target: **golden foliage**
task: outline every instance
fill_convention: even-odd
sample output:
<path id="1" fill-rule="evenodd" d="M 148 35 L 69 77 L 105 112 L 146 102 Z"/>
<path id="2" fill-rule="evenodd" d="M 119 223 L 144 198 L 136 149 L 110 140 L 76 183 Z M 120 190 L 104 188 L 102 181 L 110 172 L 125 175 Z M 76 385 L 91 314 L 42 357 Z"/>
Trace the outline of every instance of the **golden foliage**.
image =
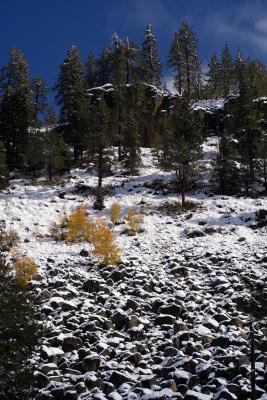
<path id="1" fill-rule="evenodd" d="M 141 223 L 142 225 L 143 220 L 143 216 L 139 214 L 138 213 L 137 211 L 132 208 L 128 208 L 126 216 L 126 218 L 125 218 L 128 224 L 127 232 L 129 236 L 133 236 L 137 233 L 140 228 Z"/>
<path id="2" fill-rule="evenodd" d="M 120 251 L 118 247 L 115 242 L 115 238 L 112 232 L 108 227 L 106 223 L 99 217 L 96 222 L 94 235 L 93 240 L 94 245 L 94 249 L 93 253 L 100 259 L 100 262 L 106 265 L 117 265 L 120 260 Z"/>
<path id="3" fill-rule="evenodd" d="M 84 242 L 91 242 L 93 239 L 95 228 L 95 224 L 88 216 L 86 211 L 86 207 L 83 205 L 74 210 L 68 217 L 67 230 L 67 235 L 66 239 L 69 243 Z"/>
<path id="4" fill-rule="evenodd" d="M 37 266 L 33 258 L 28 257 L 22 258 L 22 257 L 17 260 L 13 266 L 15 270 L 15 274 L 17 285 L 21 287 L 26 287 L 31 279 L 37 272 Z"/>
<path id="5" fill-rule="evenodd" d="M 115 203 L 111 206 L 110 213 L 111 221 L 115 224 L 117 224 L 118 223 L 120 219 L 121 207 L 119 203 Z"/>

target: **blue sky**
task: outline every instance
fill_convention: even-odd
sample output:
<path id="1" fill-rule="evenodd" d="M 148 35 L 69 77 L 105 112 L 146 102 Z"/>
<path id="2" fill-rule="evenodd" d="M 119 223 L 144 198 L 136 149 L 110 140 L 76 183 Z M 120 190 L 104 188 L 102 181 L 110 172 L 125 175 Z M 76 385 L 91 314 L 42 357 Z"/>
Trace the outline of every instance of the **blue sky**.
<path id="1" fill-rule="evenodd" d="M 7 61 L 8 49 L 14 45 L 22 49 L 30 65 L 32 75 L 40 74 L 48 83 L 50 87 L 54 84 L 58 71 L 59 65 L 66 53 L 67 48 L 73 44 L 77 45 L 85 59 L 90 49 L 97 55 L 104 45 L 108 43 L 114 30 L 122 37 L 126 36 L 140 43 L 146 24 L 151 23 L 158 42 L 162 62 L 166 63 L 167 56 L 171 40 L 182 19 L 188 19 L 199 38 L 200 53 L 204 65 L 208 64 L 212 50 L 219 53 L 224 43 L 228 42 L 234 54 L 239 46 L 245 56 L 257 57 L 267 64 L 267 0 L 113 0 L 11 0 L 2 2 L 0 20 L 0 67 Z M 171 72 L 166 72 L 166 77 Z"/>

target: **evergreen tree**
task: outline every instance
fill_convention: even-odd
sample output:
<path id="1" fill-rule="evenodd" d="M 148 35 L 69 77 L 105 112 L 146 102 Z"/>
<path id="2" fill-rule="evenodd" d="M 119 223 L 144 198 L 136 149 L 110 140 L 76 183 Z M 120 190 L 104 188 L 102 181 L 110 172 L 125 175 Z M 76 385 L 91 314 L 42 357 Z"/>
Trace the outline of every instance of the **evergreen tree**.
<path id="1" fill-rule="evenodd" d="M 182 206 L 186 205 L 185 196 L 185 192 L 187 188 L 189 175 L 194 168 L 194 163 L 200 156 L 200 147 L 202 140 L 201 124 L 198 116 L 192 109 L 188 95 L 184 94 L 182 98 L 175 104 L 168 119 L 165 124 L 166 128 L 167 128 L 162 137 L 162 141 L 160 155 L 160 164 L 166 169 L 175 171 L 179 189 L 181 193 Z"/>
<path id="2" fill-rule="evenodd" d="M 252 89 L 249 82 L 247 65 L 244 65 L 240 74 L 239 89 L 239 96 L 235 112 L 235 124 L 234 128 L 236 137 L 239 143 L 239 152 L 241 156 L 241 161 L 244 168 L 244 178 L 247 184 L 253 181 L 255 176 L 255 161 L 258 156 L 259 152 L 260 140 L 261 132 L 259 124 L 259 117 L 257 114 L 257 109 L 253 101 Z"/>
<path id="3" fill-rule="evenodd" d="M 74 151 L 74 161 L 77 162 L 78 158 L 82 156 L 82 152 L 84 148 L 83 138 L 84 134 L 83 129 L 85 124 L 83 118 L 87 117 L 84 111 L 86 107 L 86 102 L 83 84 L 83 67 L 79 51 L 74 45 L 68 51 L 66 59 L 63 62 L 60 67 L 60 73 L 56 87 L 57 91 L 57 103 L 61 106 L 60 115 L 60 121 L 64 126 L 64 136 L 66 143 L 72 146 Z"/>
<path id="4" fill-rule="evenodd" d="M 85 67 L 85 74 L 84 85 L 86 90 L 90 89 L 96 86 L 97 80 L 97 62 L 95 57 L 93 53 L 91 52 L 90 51 L 88 58 L 88 60 Z"/>
<path id="5" fill-rule="evenodd" d="M 105 172 L 108 168 L 108 153 L 109 147 L 112 143 L 112 139 L 110 133 L 110 110 L 106 103 L 103 95 L 97 98 L 90 106 L 91 128 L 91 136 L 90 140 L 92 144 L 91 149 L 93 149 L 93 153 L 92 155 L 94 158 L 98 173 L 98 180 L 96 201 L 95 202 L 94 207 L 101 210 L 104 206 L 103 180 Z"/>
<path id="6" fill-rule="evenodd" d="M 155 36 L 153 35 L 151 24 L 149 24 L 146 29 L 144 36 L 144 40 L 142 46 L 141 57 L 142 55 L 143 79 L 148 84 L 159 86 L 161 85 L 162 71 L 162 66 L 159 58 L 158 53 Z"/>
<path id="7" fill-rule="evenodd" d="M 47 111 L 45 118 L 46 128 L 43 138 L 44 160 L 47 166 L 48 177 L 51 182 L 54 174 L 64 171 L 66 166 L 66 162 L 69 158 L 69 153 L 68 148 L 56 130 L 57 119 L 53 108 L 51 106 Z"/>
<path id="8" fill-rule="evenodd" d="M 0 144 L 0 190 L 1 190 L 5 189 L 8 184 L 8 175 L 9 177 L 8 169 L 6 163 L 6 155 L 3 147 L 1 143 Z"/>
<path id="9" fill-rule="evenodd" d="M 47 86 L 43 79 L 39 76 L 37 76 L 32 80 L 31 84 L 33 96 L 34 114 L 34 118 L 36 127 L 40 127 L 41 125 L 41 121 L 40 117 L 45 113 L 46 107 L 46 98 L 48 90 Z"/>
<path id="10" fill-rule="evenodd" d="M 140 136 L 139 129 L 139 123 L 138 118 L 132 107 L 127 112 L 127 121 L 124 138 L 124 142 L 123 149 L 124 155 L 125 165 L 130 175 L 136 175 L 138 172 L 138 167 L 140 166 L 141 162 Z"/>
<path id="11" fill-rule="evenodd" d="M 42 167 L 44 163 L 44 144 L 43 131 L 38 128 L 31 128 L 29 131 L 27 143 L 25 150 L 24 156 L 25 158 L 25 162 L 29 169 L 34 179 L 36 176 L 36 171 Z"/>
<path id="12" fill-rule="evenodd" d="M 229 48 L 227 43 L 226 43 L 223 49 L 221 57 L 221 91 L 223 96 L 225 97 L 234 91 L 234 66 L 232 56 Z"/>
<path id="13" fill-rule="evenodd" d="M 112 57 L 112 47 L 110 46 L 106 46 L 102 51 L 96 61 L 96 85 L 98 86 L 102 86 L 108 83 L 111 83 L 112 79 L 112 66 L 113 62 Z"/>
<path id="14" fill-rule="evenodd" d="M 219 193 L 228 195 L 232 195 L 236 193 L 240 190 L 241 182 L 239 163 L 240 159 L 237 142 L 234 138 L 230 132 L 230 128 L 228 125 L 224 130 L 220 139 L 219 151 L 216 164 L 215 171 L 215 177 L 217 184 Z"/>
<path id="15" fill-rule="evenodd" d="M 189 25 L 186 21 L 182 21 L 178 31 L 175 34 L 171 47 L 169 56 L 168 65 L 177 71 L 174 84 L 180 96 L 185 91 L 191 96 L 197 97 L 199 93 L 200 78 L 201 72 L 201 64 L 198 51 L 198 41 L 194 33 Z"/>
<path id="16" fill-rule="evenodd" d="M 24 157 L 25 149 L 27 142 L 29 127 L 33 125 L 34 114 L 33 110 L 32 93 L 29 80 L 29 72 L 28 65 L 21 51 L 16 48 L 11 48 L 9 56 L 8 64 L 3 68 L 1 76 L 2 103 L 1 107 L 0 128 L 0 137 L 6 150 L 7 158 L 7 163 L 12 170 L 15 167 L 22 167 Z"/>
<path id="17" fill-rule="evenodd" d="M 40 335 L 40 328 L 36 320 L 35 303 L 33 296 L 26 288 L 19 288 L 15 283 L 11 268 L 1 258 L 0 263 L 0 398 L 3 400 L 18 400 L 25 399 L 34 400 L 36 384 L 33 374 L 33 367 L 29 361 L 38 343 Z"/>
<path id="18" fill-rule="evenodd" d="M 209 69 L 207 73 L 207 82 L 208 96 L 218 98 L 220 94 L 219 88 L 220 86 L 220 73 L 221 69 L 219 61 L 215 53 L 212 54 L 211 60 L 208 66 L 210 68 Z"/>

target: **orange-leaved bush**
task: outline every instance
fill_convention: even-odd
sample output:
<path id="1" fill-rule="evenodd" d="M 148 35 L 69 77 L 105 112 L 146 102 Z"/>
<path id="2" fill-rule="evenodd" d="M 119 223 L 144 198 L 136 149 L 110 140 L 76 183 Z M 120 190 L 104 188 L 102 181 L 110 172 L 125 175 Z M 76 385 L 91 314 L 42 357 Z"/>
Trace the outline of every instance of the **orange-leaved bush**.
<path id="1" fill-rule="evenodd" d="M 82 205 L 77 208 L 70 214 L 68 218 L 67 229 L 67 235 L 66 239 L 69 243 L 84 242 L 91 242 L 93 239 L 95 227 L 95 223 L 88 217 L 85 206 Z"/>
<path id="2" fill-rule="evenodd" d="M 143 220 L 143 216 L 139 214 L 138 213 L 137 211 L 132 208 L 128 208 L 127 213 L 125 218 L 127 222 L 128 226 L 127 228 L 127 232 L 129 236 L 132 236 L 136 234 L 140 228 L 141 223 L 142 225 Z"/>
<path id="3" fill-rule="evenodd" d="M 93 254 L 99 258 L 101 263 L 105 265 L 117 265 L 120 260 L 120 252 L 119 248 L 115 242 L 115 238 L 112 232 L 107 225 L 101 218 L 97 218 L 96 223 L 95 230 L 93 238 L 94 249 Z"/>
<path id="4" fill-rule="evenodd" d="M 27 257 L 24 258 L 20 257 L 13 265 L 13 267 L 15 271 L 15 276 L 17 285 L 21 287 L 26 287 L 29 283 L 30 280 L 36 275 L 37 271 L 37 267 L 36 263 L 33 258 Z"/>
<path id="5" fill-rule="evenodd" d="M 111 206 L 110 213 L 111 221 L 115 224 L 119 223 L 121 211 L 121 207 L 119 203 L 115 203 Z"/>

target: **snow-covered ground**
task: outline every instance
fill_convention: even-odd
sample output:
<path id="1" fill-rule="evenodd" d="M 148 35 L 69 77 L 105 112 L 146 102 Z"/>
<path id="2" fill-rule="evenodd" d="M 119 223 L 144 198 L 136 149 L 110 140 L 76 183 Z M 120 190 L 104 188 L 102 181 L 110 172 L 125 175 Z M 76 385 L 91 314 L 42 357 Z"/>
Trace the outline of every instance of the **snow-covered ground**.
<path id="1" fill-rule="evenodd" d="M 138 177 L 126 177 L 117 172 L 104 180 L 112 193 L 105 199 L 106 209 L 99 213 L 92 210 L 93 197 L 76 194 L 77 184 L 95 187 L 97 178 L 84 170 L 74 170 L 58 186 L 49 186 L 15 179 L 8 190 L 0 196 L 0 218 L 19 232 L 21 243 L 17 252 L 36 258 L 41 276 L 33 283 L 41 299 L 41 317 L 51 329 L 44 339 L 38 362 L 38 380 L 43 393 L 41 399 L 164 399 L 168 398 L 187 399 L 249 399 L 249 341 L 248 314 L 242 309 L 250 302 L 251 290 L 261 292 L 266 284 L 267 257 L 266 252 L 267 243 L 266 228 L 253 230 L 249 227 L 255 220 L 255 211 L 267 207 L 267 198 L 254 199 L 211 195 L 205 190 L 190 193 L 188 198 L 199 205 L 196 211 L 170 215 L 160 212 L 158 207 L 167 201 L 178 201 L 177 195 L 164 189 L 150 189 L 154 180 L 172 181 L 172 173 L 160 171 L 149 149 L 142 149 L 143 164 Z M 49 230 L 63 212 L 71 210 L 83 202 L 88 205 L 91 216 L 101 215 L 109 221 L 109 209 L 115 201 L 120 203 L 125 215 L 127 207 L 139 207 L 145 202 L 144 231 L 133 238 L 121 233 L 126 225 L 119 225 L 114 228 L 122 255 L 122 264 L 118 267 L 101 267 L 91 255 L 90 245 L 81 244 L 69 245 L 49 238 Z M 256 322 L 257 365 L 257 399 L 265 399 L 267 375 L 266 318 Z M 211 137 L 203 146 L 204 155 L 199 164 L 211 171 L 216 150 L 216 137 Z M 79 254 L 82 249 L 88 250 L 89 255 L 84 257 Z"/>

